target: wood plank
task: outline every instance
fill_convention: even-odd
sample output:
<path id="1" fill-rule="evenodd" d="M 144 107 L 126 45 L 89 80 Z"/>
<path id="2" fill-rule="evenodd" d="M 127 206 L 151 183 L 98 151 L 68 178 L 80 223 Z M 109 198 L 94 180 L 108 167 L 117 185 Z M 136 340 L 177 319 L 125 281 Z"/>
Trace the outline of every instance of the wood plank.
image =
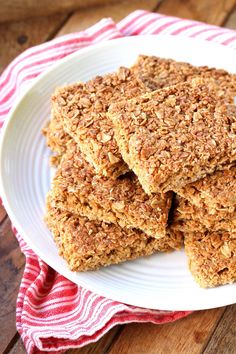
<path id="1" fill-rule="evenodd" d="M 15 306 L 19 285 L 23 274 L 24 258 L 18 246 L 18 243 L 10 228 L 10 221 L 6 219 L 0 229 L 1 240 L 0 253 L 1 258 L 0 263 L 1 272 L 0 279 L 1 284 L 0 291 L 0 314 L 1 318 L 0 323 L 1 330 L 0 337 L 0 352 L 9 347 L 17 334 L 15 324 Z M 69 16 L 60 14 L 44 18 L 40 18 L 8 24 L 0 24 L 0 45 L 2 49 L 0 52 L 0 73 L 8 63 L 16 56 L 29 47 L 33 45 L 40 44 L 54 36 L 54 35 Z M 0 206 L 0 223 L 3 221 L 7 214 L 2 206 Z M 19 348 L 15 351 L 19 353 Z"/>
<path id="2" fill-rule="evenodd" d="M 203 354 L 221 353 L 228 354 L 236 354 L 236 305 L 231 305 L 233 306 L 228 306 L 223 316 L 209 342 Z"/>
<path id="3" fill-rule="evenodd" d="M 65 21 L 67 19 L 67 15 L 59 14 L 61 15 L 54 15 L 49 17 L 45 17 L 18 22 L 4 24 L 0 24 L 0 34 L 1 32 L 0 41 L 0 73 L 15 57 L 26 49 L 37 44 L 43 43 L 54 35 Z"/>
<path id="4" fill-rule="evenodd" d="M 133 11 L 137 9 L 143 9 L 151 11 L 155 9 L 157 5 L 162 0 L 135 0 L 131 1 L 127 0 L 126 1 L 115 3 L 117 4 L 112 4 L 105 6 L 93 8 L 89 8 L 82 10 L 76 11 L 58 33 L 57 36 L 65 34 L 72 32 L 83 30 L 99 21 L 100 20 L 105 17 L 112 17 L 115 22 L 119 21 Z"/>
<path id="5" fill-rule="evenodd" d="M 1 240 L 0 247 L 0 270 L 1 268 L 0 277 L 0 329 L 1 327 L 0 336 L 0 354 L 4 351 L 16 333 L 15 322 L 15 307 L 16 299 L 21 278 L 22 278 L 23 268 L 25 261 L 23 254 L 21 253 L 16 239 L 11 230 L 10 220 L 7 218 L 0 227 L 0 236 Z"/>
<path id="6" fill-rule="evenodd" d="M 230 15 L 227 20 L 224 24 L 224 28 L 225 27 L 233 29 L 236 29 L 236 6 L 235 8 Z"/>
<path id="7" fill-rule="evenodd" d="M 134 354 L 154 354 L 158 353 L 179 354 L 200 354 L 208 341 L 221 317 L 225 310 L 225 308 L 212 309 L 214 310 L 200 311 L 196 312 L 189 316 L 176 322 L 162 325 L 146 324 L 139 324 L 137 323 L 126 325 L 120 336 L 108 352 L 110 354 L 127 354 L 125 353 Z"/>
<path id="8" fill-rule="evenodd" d="M 90 344 L 82 348 L 76 349 L 72 349 L 67 351 L 66 354 L 100 354 L 107 353 L 108 350 L 111 345 L 112 342 L 120 332 L 124 326 L 117 326 L 112 329 L 97 342 L 95 343 Z"/>
<path id="9" fill-rule="evenodd" d="M 190 0 L 186 1 L 182 0 L 166 0 L 157 8 L 157 12 L 169 15 L 201 21 L 209 23 L 209 24 L 222 25 L 230 12 L 231 12 L 235 5 L 235 0 L 224 0 L 226 1 L 218 0 L 207 0 L 209 1 L 201 0 L 196 1 L 194 0 Z"/>
<path id="10" fill-rule="evenodd" d="M 3 206 L 1 204 L 0 207 L 0 225 L 4 219 L 7 215 L 7 214 Z"/>
<path id="11" fill-rule="evenodd" d="M 11 354 L 25 354 L 26 352 L 26 350 L 22 341 L 20 337 L 18 335 L 18 338 L 16 342 L 13 346 L 8 353 Z"/>
<path id="12" fill-rule="evenodd" d="M 13 21 L 21 20 L 23 19 L 41 16 L 46 16 L 57 13 L 67 13 L 73 10 L 80 8 L 90 7 L 96 5 L 103 5 L 109 3 L 116 2 L 116 0 L 63 0 L 57 1 L 39 0 L 29 0 L 25 1 L 19 0 L 9 0 L 11 1 L 0 0 L 0 5 L 1 11 L 0 22 Z"/>

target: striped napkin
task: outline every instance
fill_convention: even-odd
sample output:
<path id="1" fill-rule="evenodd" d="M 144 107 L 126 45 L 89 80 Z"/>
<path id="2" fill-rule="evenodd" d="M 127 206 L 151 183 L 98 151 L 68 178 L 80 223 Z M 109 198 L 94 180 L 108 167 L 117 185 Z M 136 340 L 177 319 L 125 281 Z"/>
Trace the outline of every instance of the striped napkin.
<path id="1" fill-rule="evenodd" d="M 97 340 L 113 327 L 118 324 L 133 322 L 150 322 L 158 324 L 177 320 L 189 314 L 186 310 L 176 312 L 152 310 L 134 307 L 99 296 L 71 282 L 56 272 L 41 260 L 27 245 L 13 226 L 14 232 L 18 240 L 22 251 L 26 258 L 26 265 L 17 300 L 16 323 L 17 329 L 21 336 L 28 353 L 38 353 L 45 352 L 60 353 L 72 347 L 81 347 Z M 62 58 L 82 48 L 98 42 L 126 36 L 154 34 L 167 34 L 188 37 L 196 37 L 236 48 L 236 32 L 231 30 L 217 27 L 198 22 L 137 10 L 117 24 L 110 19 L 105 19 L 83 32 L 69 34 L 29 49 L 20 55 L 9 65 L 0 78 L 0 127 L 1 127 L 16 99 L 38 75 Z"/>

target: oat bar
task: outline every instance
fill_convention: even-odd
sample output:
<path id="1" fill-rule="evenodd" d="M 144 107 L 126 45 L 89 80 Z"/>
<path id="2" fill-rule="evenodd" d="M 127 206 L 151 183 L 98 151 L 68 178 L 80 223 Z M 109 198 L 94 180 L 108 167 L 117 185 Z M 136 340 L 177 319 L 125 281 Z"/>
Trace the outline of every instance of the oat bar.
<path id="1" fill-rule="evenodd" d="M 236 74 L 231 74 L 223 70 L 205 67 L 199 67 L 193 66 L 187 63 L 178 62 L 170 59 L 159 58 L 154 56 L 147 56 L 141 55 L 131 70 L 134 72 L 137 77 L 141 79 L 150 90 L 153 90 L 165 87 L 189 80 L 196 76 L 201 76 L 215 79 L 221 84 L 221 88 L 227 91 L 231 91 L 233 96 L 236 96 Z M 70 138 L 68 134 L 64 130 L 61 118 L 52 112 L 50 123 L 44 131 L 46 137 L 48 146 L 57 154 L 53 158 L 54 161 L 58 162 L 65 151 L 67 142 Z M 56 159 L 57 155 L 59 159 Z"/>
<path id="2" fill-rule="evenodd" d="M 60 166 L 54 179 L 51 194 L 54 205 L 64 210 L 77 214 L 86 216 L 90 219 L 116 223 L 123 227 L 138 228 L 142 230 L 148 235 L 159 238 L 165 236 L 169 210 L 172 202 L 172 193 L 168 193 L 164 195 L 156 194 L 149 196 L 144 192 L 136 176 L 132 173 L 127 174 L 115 180 L 107 177 L 97 175 L 95 171 L 83 157 L 78 147 L 75 143 L 71 143 L 63 157 Z"/>
<path id="3" fill-rule="evenodd" d="M 177 231 L 167 235 L 163 238 L 159 240 L 148 236 L 141 231 L 136 229 L 126 229 L 114 224 L 107 224 L 103 222 L 89 220 L 85 217 L 75 215 L 57 208 L 53 208 L 50 204 L 50 200 L 48 200 L 48 209 L 46 217 L 46 221 L 50 230 L 52 231 L 54 238 L 59 250 L 59 254 L 65 259 L 69 267 L 73 271 L 84 271 L 97 269 L 101 267 L 119 263 L 137 258 L 141 256 L 146 256 L 158 251 L 165 252 L 181 248 L 182 242 L 182 234 Z"/>
<path id="4" fill-rule="evenodd" d="M 175 202 L 176 206 L 174 213 L 173 223 L 175 228 L 183 232 L 188 232 L 199 231 L 204 232 L 205 230 L 220 231 L 236 232 L 236 211 L 232 212 L 228 212 L 224 210 L 218 211 L 214 214 L 210 214 L 207 209 L 203 207 L 199 208 L 191 204 L 188 200 L 178 197 Z"/>
<path id="5" fill-rule="evenodd" d="M 153 56 L 140 55 L 135 63 L 132 68 L 133 72 L 137 75 L 137 77 L 143 81 L 150 89 L 155 90 L 180 83 L 188 80 L 188 78 L 198 74 L 198 68 L 187 63 L 174 61 L 176 60 L 162 58 Z"/>
<path id="6" fill-rule="evenodd" d="M 46 142 L 49 148 L 55 153 L 51 158 L 51 163 L 56 166 L 59 165 L 61 158 L 66 151 L 67 147 L 67 145 L 72 139 L 64 130 L 63 126 L 62 121 L 58 115 L 52 114 L 52 116 L 50 120 L 42 131 L 46 138 Z"/>
<path id="7" fill-rule="evenodd" d="M 53 113 L 63 120 L 64 130 L 78 143 L 80 148 L 88 162 L 93 166 L 98 174 L 115 178 L 129 170 L 121 156 L 116 142 L 113 135 L 112 125 L 106 114 L 108 108 L 110 104 L 124 98 L 131 98 L 147 91 L 146 86 L 132 74 L 130 70 L 126 68 L 120 68 L 117 73 L 109 74 L 102 77 L 98 76 L 84 84 L 80 83 L 57 89 L 52 98 Z"/>
<path id="8" fill-rule="evenodd" d="M 213 174 L 206 177 L 202 179 L 178 189 L 178 194 L 185 198 L 192 204 L 193 204 L 199 208 L 203 208 L 207 209 L 210 214 L 225 212 L 231 213 L 236 211 L 236 166 L 231 166 L 230 168 L 222 171 L 218 171 Z"/>
<path id="9" fill-rule="evenodd" d="M 191 81 L 164 88 L 130 100 L 119 102 L 110 106 L 109 115 L 113 123 L 116 140 L 123 158 L 130 168 L 137 175 L 142 186 L 147 194 L 172 190 L 177 190 L 187 184 L 202 178 L 236 159 L 236 115 L 235 106 L 224 103 L 231 102 L 231 98 L 224 93 L 214 81 L 196 78 Z"/>
<path id="10" fill-rule="evenodd" d="M 185 81 L 192 80 L 193 77 L 199 76 L 206 79 L 214 79 L 221 87 L 221 89 L 225 91 L 233 97 L 236 96 L 236 74 L 232 74 L 222 69 L 211 68 L 207 66 L 194 66 L 188 63 L 180 62 L 170 59 L 161 58 L 153 56 L 140 55 L 132 69 L 139 79 L 140 79 L 144 82 L 146 86 L 153 90 L 162 88 L 180 83 Z"/>
<path id="11" fill-rule="evenodd" d="M 194 278 L 201 287 L 212 287 L 229 283 L 236 281 L 236 233 L 206 231 L 205 233 L 199 232 L 185 234 L 185 250 L 189 260 L 189 268 Z"/>

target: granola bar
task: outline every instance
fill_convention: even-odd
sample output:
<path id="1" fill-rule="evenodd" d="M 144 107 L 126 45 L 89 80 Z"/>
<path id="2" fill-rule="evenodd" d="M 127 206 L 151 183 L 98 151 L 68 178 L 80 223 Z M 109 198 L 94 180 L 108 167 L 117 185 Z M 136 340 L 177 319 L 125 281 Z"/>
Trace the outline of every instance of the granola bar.
<path id="1" fill-rule="evenodd" d="M 52 98 L 53 113 L 63 120 L 64 130 L 78 143 L 80 148 L 88 162 L 93 166 L 98 174 L 115 178 L 128 171 L 128 167 L 124 162 L 120 154 L 113 132 L 112 125 L 106 114 L 108 108 L 111 102 L 115 102 L 122 98 L 131 98 L 148 91 L 146 86 L 132 74 L 131 70 L 124 68 L 120 68 L 117 73 L 109 74 L 102 77 L 98 76 L 84 84 L 80 83 L 64 87 L 57 89 Z"/>
<path id="2" fill-rule="evenodd" d="M 202 179 L 178 189 L 178 194 L 185 198 L 192 204 L 193 204 L 199 208 L 205 208 L 211 214 L 226 212 L 231 213 L 236 211 L 236 166 L 231 166 L 230 168 L 222 171 L 218 171 L 213 174 L 206 177 Z"/>
<path id="3" fill-rule="evenodd" d="M 159 240 L 148 236 L 140 230 L 134 229 L 126 229 L 114 224 L 107 224 L 103 222 L 95 221 L 91 221 L 85 217 L 74 215 L 66 211 L 63 211 L 50 205 L 50 200 L 48 200 L 48 208 L 46 217 L 46 221 L 50 230 L 52 231 L 54 238 L 59 250 L 59 254 L 65 259 L 72 271 L 84 271 L 97 269 L 101 267 L 119 263 L 137 258 L 141 256 L 146 256 L 158 251 L 165 252 L 181 248 L 182 242 L 182 234 L 179 232 L 172 233 Z"/>
<path id="4" fill-rule="evenodd" d="M 223 210 L 218 210 L 215 214 L 210 214 L 206 208 L 199 208 L 193 205 L 187 200 L 179 197 L 175 201 L 175 206 L 173 222 L 174 227 L 179 230 L 183 232 L 193 232 L 198 231 L 203 232 L 207 230 L 216 231 L 221 231 L 236 232 L 236 211 L 230 212 Z"/>
<path id="5" fill-rule="evenodd" d="M 148 235 L 159 238 L 165 236 L 169 210 L 172 202 L 172 193 L 168 193 L 164 195 L 156 194 L 149 196 L 144 192 L 137 178 L 133 173 L 129 173 L 115 180 L 107 177 L 97 175 L 92 167 L 83 157 L 78 147 L 75 143 L 71 143 L 68 147 L 67 151 L 63 156 L 60 166 L 54 179 L 51 194 L 54 205 L 69 212 L 85 216 L 92 220 L 98 220 L 110 223 L 116 223 L 123 227 L 134 228 L 138 228 L 144 231 Z"/>
<path id="6" fill-rule="evenodd" d="M 132 68 L 133 72 L 144 82 L 146 86 L 153 90 L 155 90 L 180 83 L 185 81 L 192 80 L 193 77 L 199 76 L 206 79 L 214 79 L 221 87 L 221 89 L 229 93 L 232 97 L 236 97 L 236 74 L 232 74 L 222 69 L 211 68 L 207 66 L 194 66 L 188 63 L 180 62 L 170 59 L 161 58 L 153 56 L 140 55 Z"/>
<path id="7" fill-rule="evenodd" d="M 174 61 L 176 60 L 162 58 L 153 56 L 140 55 L 135 63 L 132 68 L 133 71 L 150 89 L 155 90 L 180 83 L 188 80 L 188 78 L 198 74 L 198 68 L 187 63 Z"/>
<path id="8" fill-rule="evenodd" d="M 224 93 L 214 81 L 196 78 L 189 82 L 182 83 L 134 98 L 128 101 L 123 101 L 110 105 L 109 114 L 114 126 L 115 137 L 120 149 L 123 159 L 138 177 L 142 186 L 147 194 L 172 190 L 177 190 L 181 187 L 202 178 L 236 159 L 236 115 L 235 106 L 224 103 L 231 102 L 231 98 Z"/>
<path id="9" fill-rule="evenodd" d="M 154 90 L 172 85 L 192 79 L 195 76 L 201 76 L 215 79 L 221 84 L 221 88 L 227 91 L 231 91 L 233 96 L 236 96 L 236 74 L 230 74 L 223 70 L 205 67 L 199 67 L 193 66 L 187 63 L 178 62 L 170 59 L 158 58 L 159 57 L 141 55 L 131 70 L 150 90 Z M 57 116 L 52 110 L 52 114 L 50 123 L 44 130 L 47 140 L 48 146 L 57 154 L 53 158 L 54 164 L 58 164 L 63 153 L 65 152 L 67 143 L 70 138 L 68 134 L 64 131 L 62 119 L 59 115 Z"/>
<path id="10" fill-rule="evenodd" d="M 198 232 L 185 234 L 185 250 L 189 260 L 189 268 L 194 278 L 202 288 L 212 287 L 229 283 L 236 281 L 236 233 L 205 231 L 207 232 Z"/>
<path id="11" fill-rule="evenodd" d="M 51 161 L 52 165 L 57 166 L 59 165 L 62 155 L 66 152 L 67 146 L 67 144 L 73 139 L 64 131 L 63 127 L 63 123 L 59 116 L 52 114 L 51 119 L 47 124 L 42 131 L 45 137 L 46 137 L 46 141 L 49 148 L 56 154 L 51 157 Z"/>

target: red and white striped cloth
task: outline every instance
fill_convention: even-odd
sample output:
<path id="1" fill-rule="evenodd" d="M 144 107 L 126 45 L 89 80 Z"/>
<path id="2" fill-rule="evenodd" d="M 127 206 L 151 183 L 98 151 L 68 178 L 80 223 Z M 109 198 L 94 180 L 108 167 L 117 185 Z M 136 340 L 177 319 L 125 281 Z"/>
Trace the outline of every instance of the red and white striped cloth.
<path id="1" fill-rule="evenodd" d="M 190 312 L 183 311 L 176 312 L 152 310 L 139 308 L 116 302 L 97 295 L 72 283 L 56 272 L 35 255 L 14 228 L 12 228 L 19 241 L 21 249 L 26 258 L 26 265 L 17 301 L 16 325 L 28 353 L 36 353 L 47 352 L 58 353 L 72 347 L 80 347 L 96 341 L 115 325 L 132 322 L 152 322 L 157 324 L 174 321 L 185 316 Z M 110 19 L 104 19 L 85 31 L 66 35 L 29 49 L 20 55 L 9 65 L 0 78 L 0 127 L 2 125 L 19 94 L 41 73 L 62 58 L 84 47 L 98 42 L 126 36 L 153 34 L 166 34 L 191 37 L 196 37 L 236 48 L 236 31 L 217 27 L 198 22 L 137 10 L 117 24 Z"/>

